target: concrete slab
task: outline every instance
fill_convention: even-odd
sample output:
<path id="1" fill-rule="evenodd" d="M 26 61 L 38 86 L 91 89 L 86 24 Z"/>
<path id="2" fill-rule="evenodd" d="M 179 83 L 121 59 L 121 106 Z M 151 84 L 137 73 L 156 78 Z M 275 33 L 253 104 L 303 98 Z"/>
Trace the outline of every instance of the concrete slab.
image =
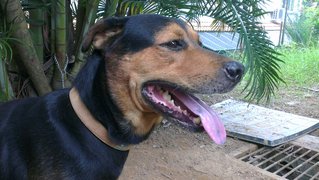
<path id="1" fill-rule="evenodd" d="M 229 136 L 264 145 L 269 146 L 276 146 L 295 139 L 314 130 L 319 128 L 319 120 L 296 115 L 288 113 L 270 109 L 263 107 L 239 101 L 229 99 L 211 106 L 220 114 L 222 120 L 224 123 Z"/>

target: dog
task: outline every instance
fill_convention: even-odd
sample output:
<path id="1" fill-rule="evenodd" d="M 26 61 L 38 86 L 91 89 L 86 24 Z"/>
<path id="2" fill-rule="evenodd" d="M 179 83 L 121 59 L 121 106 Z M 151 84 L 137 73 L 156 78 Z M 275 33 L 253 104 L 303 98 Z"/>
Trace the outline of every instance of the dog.
<path id="1" fill-rule="evenodd" d="M 209 136 L 218 144 L 224 143 L 226 134 L 223 124 L 209 106 L 193 95 L 195 93 L 209 94 L 229 92 L 240 81 L 244 72 L 244 66 L 240 63 L 202 48 L 198 34 L 186 23 L 182 20 L 155 15 L 139 15 L 127 17 L 102 19 L 91 27 L 83 41 L 82 51 L 92 50 L 86 62 L 75 79 L 71 88 L 54 91 L 42 97 L 35 97 L 12 101 L 0 105 L 0 180 L 15 179 L 117 179 L 121 172 L 129 152 L 130 146 L 144 141 L 164 117 L 173 119 L 185 126 L 196 131 L 201 131 L 205 129 Z"/>

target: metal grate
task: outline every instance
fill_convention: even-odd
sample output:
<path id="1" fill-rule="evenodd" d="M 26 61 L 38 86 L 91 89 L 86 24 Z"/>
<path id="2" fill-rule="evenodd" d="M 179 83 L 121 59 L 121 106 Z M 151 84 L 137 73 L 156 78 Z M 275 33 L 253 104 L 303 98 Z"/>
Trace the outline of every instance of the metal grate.
<path id="1" fill-rule="evenodd" d="M 238 158 L 243 161 L 280 176 L 287 179 L 313 180 L 319 180 L 319 152 L 312 150 L 310 150 L 300 146 L 289 144 L 285 144 L 274 148 L 267 147 L 263 147 L 255 151 Z"/>

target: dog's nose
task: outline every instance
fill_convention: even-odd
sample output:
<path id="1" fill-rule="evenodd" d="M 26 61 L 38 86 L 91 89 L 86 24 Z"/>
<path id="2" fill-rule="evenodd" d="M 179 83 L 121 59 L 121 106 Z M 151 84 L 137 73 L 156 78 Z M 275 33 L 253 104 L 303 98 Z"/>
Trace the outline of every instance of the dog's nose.
<path id="1" fill-rule="evenodd" d="M 231 62 L 227 62 L 224 66 L 224 71 L 226 75 L 230 80 L 235 81 L 239 81 L 241 78 L 244 72 L 244 67 L 241 63 L 234 61 L 229 61 Z"/>

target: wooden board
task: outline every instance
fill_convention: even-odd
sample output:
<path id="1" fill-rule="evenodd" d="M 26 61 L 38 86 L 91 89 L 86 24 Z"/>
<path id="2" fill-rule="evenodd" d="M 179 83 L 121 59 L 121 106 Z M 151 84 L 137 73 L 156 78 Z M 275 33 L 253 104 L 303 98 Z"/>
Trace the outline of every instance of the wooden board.
<path id="1" fill-rule="evenodd" d="M 211 107 L 219 113 L 227 131 L 228 135 L 234 137 L 245 140 L 269 146 L 275 146 L 295 139 L 314 130 L 319 128 L 319 120 L 305 117 L 283 112 L 262 107 L 255 105 L 229 99 L 216 104 Z"/>

